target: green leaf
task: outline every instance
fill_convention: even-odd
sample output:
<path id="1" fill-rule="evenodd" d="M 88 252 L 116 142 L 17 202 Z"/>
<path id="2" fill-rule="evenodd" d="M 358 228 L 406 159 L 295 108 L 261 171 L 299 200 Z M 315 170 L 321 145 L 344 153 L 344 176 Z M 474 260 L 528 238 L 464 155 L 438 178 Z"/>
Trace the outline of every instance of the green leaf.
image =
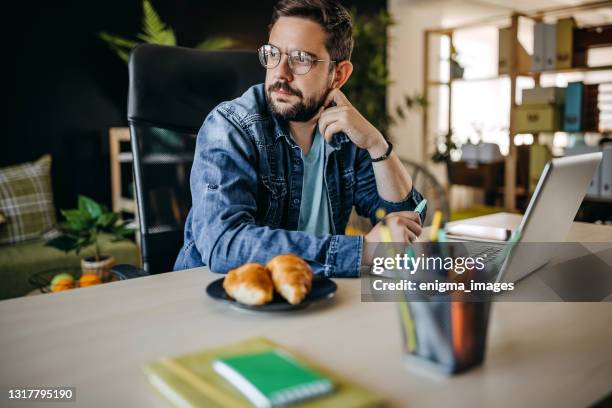
<path id="1" fill-rule="evenodd" d="M 124 47 L 130 49 L 134 47 L 138 44 L 136 41 L 131 40 L 121 37 L 109 34 L 105 32 L 98 33 L 98 37 L 106 42 L 110 45 L 120 47 Z"/>
<path id="2" fill-rule="evenodd" d="M 99 217 L 97 221 L 97 225 L 104 229 L 107 229 L 113 226 L 119 219 L 120 215 L 119 213 L 109 212 L 105 212 Z"/>
<path id="3" fill-rule="evenodd" d="M 142 29 L 143 33 L 138 35 L 138 38 L 148 43 L 173 46 L 176 45 L 176 41 L 174 31 L 163 22 L 151 4 L 148 0 L 143 0 L 143 14 L 144 16 Z"/>
<path id="4" fill-rule="evenodd" d="M 96 220 L 102 215 L 103 209 L 97 202 L 90 198 L 79 194 L 78 201 L 78 206 L 79 210 L 88 213 L 92 219 Z"/>
<path id="5" fill-rule="evenodd" d="M 59 250 L 66 252 L 66 253 L 70 251 L 75 249 L 76 247 L 77 240 L 71 237 L 66 235 L 61 236 L 57 237 L 50 240 L 45 243 L 45 246 L 53 247 Z"/>
<path id="6" fill-rule="evenodd" d="M 234 46 L 237 44 L 236 41 L 228 37 L 212 37 L 202 41 L 195 46 L 195 48 L 209 50 L 217 50 L 226 49 Z"/>
<path id="7" fill-rule="evenodd" d="M 138 43 L 138 42 L 109 34 L 105 32 L 100 32 L 98 35 L 99 38 L 106 42 L 111 49 L 123 60 L 127 63 L 129 59 L 129 53 L 133 47 L 135 47 Z"/>
<path id="8" fill-rule="evenodd" d="M 70 229 L 77 230 L 81 230 L 89 228 L 93 221 L 89 213 L 78 209 L 74 209 L 72 210 L 61 210 L 62 215 L 65 217 Z"/>
<path id="9" fill-rule="evenodd" d="M 116 241 L 124 239 L 131 236 L 135 233 L 136 229 L 131 227 L 128 227 L 127 224 L 124 224 L 114 228 L 111 232 L 113 236 L 113 241 Z"/>

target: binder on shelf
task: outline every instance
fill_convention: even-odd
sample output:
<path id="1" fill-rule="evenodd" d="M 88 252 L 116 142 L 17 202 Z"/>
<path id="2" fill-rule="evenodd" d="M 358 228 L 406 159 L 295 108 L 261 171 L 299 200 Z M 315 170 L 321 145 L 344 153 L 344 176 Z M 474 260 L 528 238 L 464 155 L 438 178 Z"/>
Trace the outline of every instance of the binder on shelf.
<path id="1" fill-rule="evenodd" d="M 540 104 L 538 105 L 522 105 L 517 107 L 516 112 L 516 133 L 522 133 L 552 132 L 560 129 L 561 110 L 556 106 L 548 104 Z"/>
<path id="2" fill-rule="evenodd" d="M 553 104 L 559 107 L 565 104 L 565 88 L 557 87 L 534 87 L 536 88 L 524 89 L 522 91 L 522 100 L 521 104 L 525 105 L 540 104 Z"/>
<path id="3" fill-rule="evenodd" d="M 603 150 L 603 159 L 600 165 L 601 171 L 601 181 L 600 196 L 604 198 L 612 198 L 612 147 L 605 147 Z"/>
<path id="4" fill-rule="evenodd" d="M 575 22 L 573 18 L 569 17 L 558 20 L 556 26 L 556 62 L 555 69 L 561 69 L 570 68 L 572 67 L 573 47 L 573 34 L 575 26 Z"/>
<path id="5" fill-rule="evenodd" d="M 545 23 L 541 22 L 535 22 L 533 33 L 534 41 L 532 68 L 533 71 L 542 71 L 544 68 L 545 48 L 545 41 L 544 37 L 545 33 Z"/>
<path id="6" fill-rule="evenodd" d="M 576 29 L 574 33 L 574 38 L 575 48 L 582 49 L 596 47 L 612 46 L 612 25 L 601 25 L 599 26 L 587 27 Z"/>
<path id="7" fill-rule="evenodd" d="M 599 129 L 599 123 L 600 111 L 598 106 L 599 84 L 587 84 L 583 86 L 583 97 L 582 112 L 583 122 L 582 131 L 590 131 L 597 132 Z"/>
<path id="8" fill-rule="evenodd" d="M 565 103 L 563 123 L 563 130 L 567 132 L 580 132 L 582 129 L 582 117 L 581 119 L 582 111 L 583 87 L 583 82 L 572 82 L 568 84 L 565 94 Z"/>
<path id="9" fill-rule="evenodd" d="M 511 55 L 511 48 L 514 43 L 510 27 L 499 28 L 498 45 L 498 75 L 509 74 L 510 70 Z M 531 71 L 532 66 L 531 57 L 517 39 L 516 44 L 516 58 L 518 71 L 522 73 Z"/>
<path id="10" fill-rule="evenodd" d="M 556 55 L 557 51 L 556 42 L 557 41 L 556 24 L 546 24 L 544 28 L 544 43 L 545 41 L 544 50 L 545 55 L 544 62 L 544 70 L 554 70 L 556 67 Z"/>
<path id="11" fill-rule="evenodd" d="M 575 29 L 573 35 L 573 67 L 580 67 L 587 66 L 587 52 L 589 48 L 600 47 L 607 47 L 612 46 L 612 25 L 603 25 L 598 26 L 579 28 Z"/>

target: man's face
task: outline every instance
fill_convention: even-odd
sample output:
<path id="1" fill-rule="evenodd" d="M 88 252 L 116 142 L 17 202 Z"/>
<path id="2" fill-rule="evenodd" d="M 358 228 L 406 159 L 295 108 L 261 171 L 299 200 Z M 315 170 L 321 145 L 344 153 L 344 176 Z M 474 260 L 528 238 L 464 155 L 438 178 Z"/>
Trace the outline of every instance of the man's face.
<path id="1" fill-rule="evenodd" d="M 267 70 L 265 84 L 266 98 L 272 113 L 288 121 L 298 121 L 303 122 L 312 119 L 324 102 L 330 88 L 334 72 L 330 70 L 330 62 L 315 62 L 308 73 L 301 75 L 297 75 L 291 72 L 287 55 L 283 53 L 279 65 L 274 68 Z M 280 17 L 273 26 L 270 33 L 269 44 L 274 45 L 284 53 L 296 50 L 308 52 L 316 59 L 330 60 L 330 58 L 325 46 L 326 35 L 322 27 L 317 23 L 306 19 L 294 17 Z"/>

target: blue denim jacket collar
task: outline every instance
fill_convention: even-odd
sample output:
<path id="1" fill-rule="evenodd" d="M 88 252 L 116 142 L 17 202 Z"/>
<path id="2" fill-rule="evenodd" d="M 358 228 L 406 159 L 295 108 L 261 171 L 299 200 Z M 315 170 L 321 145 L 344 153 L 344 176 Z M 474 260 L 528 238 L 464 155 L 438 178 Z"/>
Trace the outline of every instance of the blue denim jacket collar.
<path id="1" fill-rule="evenodd" d="M 271 113 L 270 113 L 275 125 L 275 141 L 280 138 L 284 138 L 290 146 L 295 147 L 296 145 L 295 143 L 289 135 L 288 125 L 286 121 Z M 343 143 L 347 143 L 350 142 L 350 138 L 346 134 L 342 133 L 337 133 L 332 136 L 332 140 L 328 143 L 325 144 L 326 152 L 327 157 L 332 151 L 341 149 Z"/>

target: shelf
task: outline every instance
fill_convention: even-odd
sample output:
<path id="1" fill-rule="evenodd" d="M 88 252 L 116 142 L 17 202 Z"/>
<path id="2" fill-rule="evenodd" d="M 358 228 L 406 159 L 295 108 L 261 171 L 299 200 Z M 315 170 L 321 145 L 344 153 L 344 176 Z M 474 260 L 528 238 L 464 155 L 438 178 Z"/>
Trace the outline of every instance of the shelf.
<path id="1" fill-rule="evenodd" d="M 518 74 L 517 77 L 532 77 L 538 75 L 553 75 L 565 73 L 580 72 L 610 71 L 612 71 L 612 65 L 605 65 L 607 66 L 587 67 L 575 67 L 571 68 L 550 70 L 536 71 L 532 71 Z M 456 78 L 449 81 L 437 81 L 431 80 L 426 83 L 430 86 L 447 86 L 455 82 L 471 82 L 494 81 L 510 77 L 506 74 L 501 75 L 486 77 L 462 78 Z"/>
<path id="2" fill-rule="evenodd" d="M 534 76 L 538 74 L 542 75 L 543 74 L 557 74 L 577 72 L 585 72 L 604 71 L 608 71 L 608 70 L 612 71 L 612 65 L 605 65 L 607 66 L 585 67 L 574 67 L 570 68 L 549 70 L 537 71 L 531 71 L 527 73 L 523 74 L 523 76 Z"/>
<path id="3" fill-rule="evenodd" d="M 133 156 L 131 152 L 122 152 L 124 153 L 119 153 L 117 156 L 119 162 L 122 163 L 131 163 L 133 160 Z"/>
<path id="4" fill-rule="evenodd" d="M 608 204 L 612 204 L 612 197 L 597 197 L 585 196 L 583 200 L 584 202 L 599 203 Z"/>

